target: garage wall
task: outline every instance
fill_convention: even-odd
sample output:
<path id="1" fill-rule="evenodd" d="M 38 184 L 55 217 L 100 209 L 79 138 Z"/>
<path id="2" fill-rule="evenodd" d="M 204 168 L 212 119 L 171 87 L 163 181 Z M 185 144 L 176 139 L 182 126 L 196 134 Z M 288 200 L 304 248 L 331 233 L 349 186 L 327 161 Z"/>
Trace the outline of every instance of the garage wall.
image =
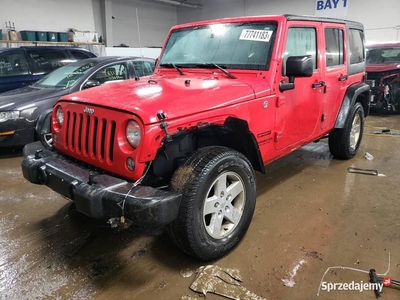
<path id="1" fill-rule="evenodd" d="M 315 11 L 315 0 L 226 0 L 199 0 L 194 2 L 202 4 L 204 8 L 200 10 L 196 10 L 181 8 L 177 8 L 177 20 L 179 24 L 199 20 L 203 20 L 224 17 L 249 15 L 288 14 L 297 14 L 314 15 Z M 348 6 L 348 14 L 345 18 L 361 22 L 365 25 L 367 42 L 380 41 L 400 41 L 400 0 L 386 0 L 382 1 L 370 0 L 347 0 Z"/>
<path id="2" fill-rule="evenodd" d="M 352 0 L 355 5 L 349 6 L 349 15 L 353 19 L 362 22 L 365 27 L 367 42 L 384 41 L 400 41 L 400 0 L 385 0 L 381 1 L 377 0 Z"/>
<path id="3" fill-rule="evenodd" d="M 178 24 L 201 20 L 205 20 L 212 19 L 228 17 L 241 16 L 245 15 L 245 2 L 247 7 L 247 1 L 241 0 L 198 0 L 196 1 L 191 1 L 191 3 L 202 4 L 204 8 L 200 9 L 182 8 L 177 8 L 177 18 Z"/>
<path id="4" fill-rule="evenodd" d="M 177 24 L 177 14 L 176 7 L 168 5 L 131 0 L 18 0 L 0 0 L 0 28 L 6 33 L 5 22 L 10 21 L 16 25 L 16 30 L 51 31 L 66 31 L 70 28 L 75 28 L 80 30 L 97 31 L 104 39 L 106 35 L 105 4 L 109 4 L 109 15 L 107 20 L 112 29 L 110 34 L 112 43 L 110 46 L 125 44 L 131 47 L 139 47 L 139 38 L 136 14 L 136 8 L 138 9 L 139 17 L 139 26 L 142 46 L 161 46 L 170 27 Z M 113 15 L 114 19 L 110 19 Z"/>
<path id="5" fill-rule="evenodd" d="M 138 11 L 141 47 L 161 47 L 169 29 L 173 26 L 177 24 L 177 12 L 174 6 L 130 0 L 111 0 L 111 15 L 105 17 L 111 18 L 112 36 L 112 45 L 108 44 L 107 46 L 115 46 L 123 44 L 133 47 L 139 47 L 139 36 L 136 13 L 136 8 Z M 93 0 L 94 23 L 96 24 L 96 30 L 101 36 L 106 36 L 105 32 L 104 8 L 102 4 L 105 0 Z"/>
<path id="6" fill-rule="evenodd" d="M 136 15 L 136 7 L 138 10 L 141 41 L 141 46 L 161 46 L 170 27 L 177 24 L 199 20 L 236 16 L 267 14 L 279 14 L 288 13 L 313 15 L 315 10 L 315 0 L 188 0 L 188 2 L 204 5 L 204 9 L 190 9 L 136 0 L 11 0 L 0 0 L 0 28 L 5 32 L 5 21 L 14 22 L 17 30 L 58 31 L 65 31 L 70 27 L 82 30 L 97 31 L 104 39 L 106 35 L 106 20 L 110 26 L 108 32 L 112 42 L 111 46 L 125 44 L 131 47 L 139 47 L 139 38 Z M 367 41 L 400 41 L 400 0 L 386 0 L 379 2 L 375 0 L 348 0 L 349 7 L 347 19 L 351 19 L 362 22 L 365 26 Z M 105 20 L 104 3 L 108 3 L 108 16 Z M 111 16 L 115 18 L 110 20 Z"/>
<path id="7" fill-rule="evenodd" d="M 0 0 L 0 27 L 5 33 L 5 22 L 11 21 L 11 25 L 14 22 L 16 30 L 51 31 L 57 31 L 64 32 L 71 28 L 75 28 L 81 30 L 95 31 L 95 27 L 92 4 L 92 0 L 4 0 Z"/>

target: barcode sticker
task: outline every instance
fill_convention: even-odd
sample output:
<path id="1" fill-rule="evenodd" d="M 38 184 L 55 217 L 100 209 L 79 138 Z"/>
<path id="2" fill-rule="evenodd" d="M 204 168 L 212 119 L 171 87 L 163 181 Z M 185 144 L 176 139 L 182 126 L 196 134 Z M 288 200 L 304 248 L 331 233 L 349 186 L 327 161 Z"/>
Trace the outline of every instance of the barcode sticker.
<path id="1" fill-rule="evenodd" d="M 239 39 L 242 40 L 258 41 L 265 42 L 269 42 L 272 35 L 273 31 L 267 30 L 259 30 L 247 29 L 243 29 Z"/>

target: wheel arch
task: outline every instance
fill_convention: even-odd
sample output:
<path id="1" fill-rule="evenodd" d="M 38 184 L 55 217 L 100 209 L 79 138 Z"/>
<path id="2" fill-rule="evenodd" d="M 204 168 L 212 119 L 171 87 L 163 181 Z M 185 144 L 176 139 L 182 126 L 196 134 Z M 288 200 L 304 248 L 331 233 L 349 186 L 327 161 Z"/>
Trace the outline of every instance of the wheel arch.
<path id="1" fill-rule="evenodd" d="M 164 144 L 158 151 L 153 163 L 153 173 L 157 176 L 164 176 L 168 177 L 172 175 L 175 170 L 189 154 L 200 148 L 211 146 L 224 146 L 242 153 L 250 162 L 254 170 L 265 173 L 264 166 L 259 148 L 255 138 L 251 131 L 249 130 L 248 123 L 244 120 L 232 117 L 228 117 L 222 125 L 212 124 L 199 127 L 193 130 L 183 131 L 172 135 L 172 141 Z"/>
<path id="2" fill-rule="evenodd" d="M 264 174 L 265 170 L 258 144 L 253 133 L 249 129 L 247 121 L 231 117 L 229 117 L 225 122 L 224 126 L 225 126 L 231 129 L 230 133 L 230 137 L 227 147 L 231 148 L 243 154 L 248 158 L 252 165 L 253 169 L 260 172 Z"/>
<path id="3" fill-rule="evenodd" d="M 350 112 L 351 108 L 356 102 L 360 102 L 363 108 L 365 118 L 369 113 L 369 109 L 370 105 L 369 101 L 370 97 L 370 86 L 365 83 L 360 83 L 352 85 L 348 88 L 346 92 L 336 120 L 334 128 L 344 128 L 345 124 Z"/>

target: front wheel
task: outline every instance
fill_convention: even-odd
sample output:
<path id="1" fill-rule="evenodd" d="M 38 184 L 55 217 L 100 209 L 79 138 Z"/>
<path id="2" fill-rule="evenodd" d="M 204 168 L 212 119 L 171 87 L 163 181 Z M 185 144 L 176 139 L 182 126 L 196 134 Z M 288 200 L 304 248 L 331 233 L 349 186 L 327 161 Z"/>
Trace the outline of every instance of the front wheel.
<path id="1" fill-rule="evenodd" d="M 243 154 L 225 147 L 213 146 L 199 149 L 181 166 L 176 170 L 171 181 L 171 188 L 175 191 L 181 192 L 183 196 L 178 216 L 168 227 L 169 234 L 176 245 L 190 255 L 203 260 L 212 260 L 222 257 L 234 248 L 241 240 L 247 231 L 253 215 L 255 206 L 256 192 L 255 176 L 251 164 Z"/>
<path id="2" fill-rule="evenodd" d="M 346 122 L 344 128 L 338 128 L 333 130 L 329 135 L 329 148 L 332 155 L 337 158 L 342 159 L 349 159 L 353 157 L 356 153 L 360 145 L 362 139 L 364 124 L 364 111 L 361 103 L 357 102 L 351 109 L 350 113 Z"/>

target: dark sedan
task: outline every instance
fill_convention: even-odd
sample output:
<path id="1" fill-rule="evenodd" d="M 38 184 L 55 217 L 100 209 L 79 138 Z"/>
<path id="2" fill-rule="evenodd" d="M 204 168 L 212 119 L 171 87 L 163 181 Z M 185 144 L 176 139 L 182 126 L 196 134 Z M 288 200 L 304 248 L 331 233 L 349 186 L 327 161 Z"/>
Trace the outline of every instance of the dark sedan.
<path id="1" fill-rule="evenodd" d="M 153 74 L 155 60 L 150 58 L 126 57 L 98 57 L 83 60 L 61 67 L 50 73 L 33 85 L 0 94 L 0 147 L 7 147 L 22 146 L 33 141 L 38 139 L 35 133 L 35 128 L 37 120 L 41 113 L 48 109 L 52 108 L 55 103 L 61 96 L 100 85 Z"/>

